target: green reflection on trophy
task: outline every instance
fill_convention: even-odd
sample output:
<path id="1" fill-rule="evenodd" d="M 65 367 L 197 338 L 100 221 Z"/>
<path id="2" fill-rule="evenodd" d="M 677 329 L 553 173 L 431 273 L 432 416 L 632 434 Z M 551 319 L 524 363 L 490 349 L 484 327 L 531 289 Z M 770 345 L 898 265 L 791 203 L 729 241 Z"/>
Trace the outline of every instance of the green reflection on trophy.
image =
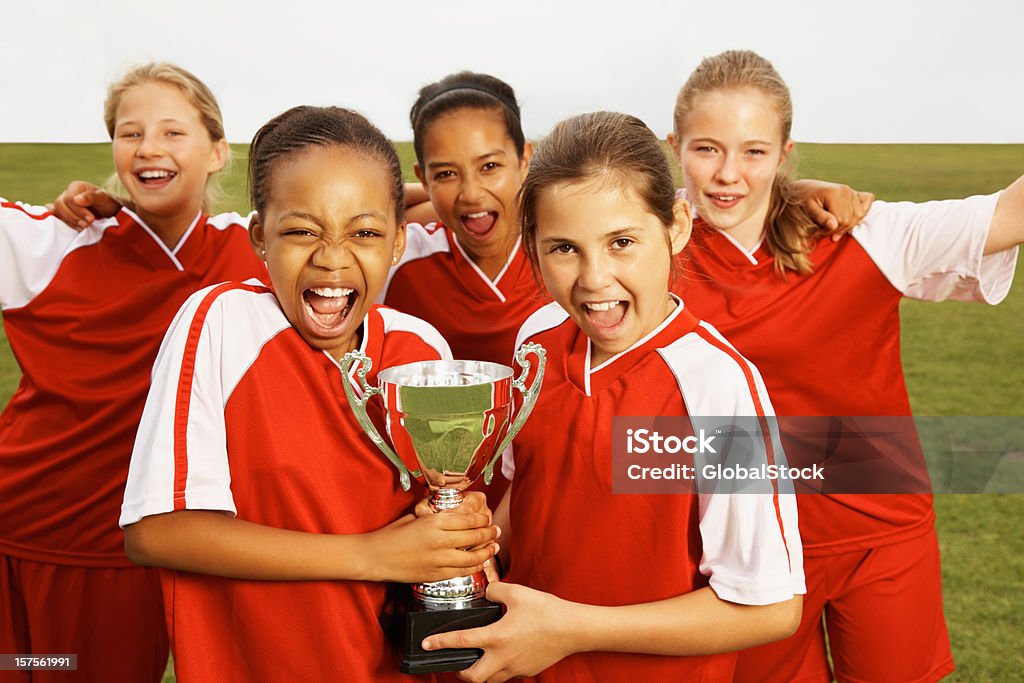
<path id="1" fill-rule="evenodd" d="M 362 428 L 398 470 L 402 487 L 409 490 L 412 476 L 422 481 L 431 491 L 430 504 L 436 512 L 453 508 L 463 501 L 463 492 L 481 476 L 490 484 L 495 464 L 522 427 L 533 408 L 543 380 L 546 350 L 533 343 L 521 346 L 515 357 L 521 371 L 516 379 L 511 367 L 483 361 L 426 361 L 388 368 L 377 373 L 378 386 L 370 386 L 366 378 L 373 362 L 362 352 L 351 352 L 342 359 L 341 368 L 347 378 L 353 368 L 363 396 L 357 396 L 351 382 L 344 382 L 347 397 Z M 411 588 L 419 606 L 409 611 L 433 612 L 406 627 L 406 657 L 401 670 L 416 673 L 464 668 L 479 656 L 477 651 L 448 651 L 456 656 L 422 652 L 418 641 L 431 633 L 487 623 L 500 617 L 500 609 L 483 599 L 487 581 L 482 571 L 470 576 L 416 584 Z M 383 399 L 387 431 L 391 439 L 391 445 L 382 437 L 367 413 L 367 402 L 377 394 Z M 526 385 L 532 365 L 527 356 L 536 355 L 537 367 L 528 389 Z M 520 409 L 514 412 L 513 390 L 523 394 Z M 469 614 L 482 609 L 488 613 L 477 620 Z"/>

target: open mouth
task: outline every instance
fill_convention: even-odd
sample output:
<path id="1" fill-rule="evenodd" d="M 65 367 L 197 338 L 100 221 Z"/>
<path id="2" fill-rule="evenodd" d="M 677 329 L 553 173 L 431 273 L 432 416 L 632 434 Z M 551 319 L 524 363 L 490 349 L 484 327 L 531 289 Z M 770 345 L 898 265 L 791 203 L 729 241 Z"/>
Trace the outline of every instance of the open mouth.
<path id="1" fill-rule="evenodd" d="M 588 319 L 593 326 L 598 329 L 614 327 L 621 323 L 626 314 L 629 304 L 624 301 L 606 301 L 602 302 L 588 302 L 583 304 L 583 308 Z"/>
<path id="2" fill-rule="evenodd" d="M 459 217 L 466 230 L 475 236 L 479 237 L 483 237 L 489 234 L 495 226 L 498 215 L 497 211 L 482 211 L 473 213 L 464 214 Z"/>
<path id="3" fill-rule="evenodd" d="M 144 187 L 158 187 L 168 184 L 178 173 L 167 170 L 150 169 L 141 171 L 135 173 L 135 176 Z"/>
<path id="4" fill-rule="evenodd" d="M 358 295 L 354 289 L 347 288 L 315 287 L 307 289 L 303 292 L 303 301 L 305 310 L 315 333 L 325 336 L 331 336 L 337 333 L 345 324 L 355 305 Z"/>
<path id="5" fill-rule="evenodd" d="M 706 193 L 706 196 L 715 207 L 722 209 L 727 209 L 736 206 L 745 196 L 737 194 L 715 193 Z"/>

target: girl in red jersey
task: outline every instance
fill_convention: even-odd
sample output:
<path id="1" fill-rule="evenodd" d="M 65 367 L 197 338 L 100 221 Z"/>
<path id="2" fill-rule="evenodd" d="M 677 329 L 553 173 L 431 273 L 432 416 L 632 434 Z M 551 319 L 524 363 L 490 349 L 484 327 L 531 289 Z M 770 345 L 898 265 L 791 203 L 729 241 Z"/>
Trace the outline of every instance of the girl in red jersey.
<path id="1" fill-rule="evenodd" d="M 380 299 L 383 303 L 426 320 L 436 327 L 450 344 L 455 357 L 510 363 L 517 332 L 526 319 L 549 300 L 537 286 L 519 235 L 515 199 L 529 168 L 533 147 L 525 140 L 514 88 L 494 76 L 463 71 L 422 87 L 410 114 L 417 163 L 414 170 L 441 220 L 427 224 L 409 223 L 407 252 L 393 269 Z M 823 209 L 826 203 L 850 226 L 863 214 L 854 191 L 823 182 L 806 188 L 813 195 L 808 202 L 823 222 L 837 219 Z M 491 506 L 498 505 L 508 482 L 500 475 L 484 488 Z"/>
<path id="2" fill-rule="evenodd" d="M 756 415 L 755 440 L 760 456 L 771 462 L 779 452 L 766 418 L 773 411 L 758 372 L 711 327 L 695 318 L 669 290 L 672 258 L 686 243 L 691 223 L 686 201 L 676 199 L 668 163 L 654 134 L 636 117 L 602 112 L 564 120 L 541 142 L 520 195 L 524 245 L 555 302 L 532 315 L 518 334 L 520 342 L 536 341 L 548 350 L 544 384 L 532 415 L 517 438 L 505 471 L 513 476 L 504 526 L 511 565 L 507 583 L 491 583 L 487 596 L 508 606 L 506 616 L 490 627 L 430 637 L 424 647 L 481 647 L 486 654 L 463 674 L 468 681 L 502 681 L 517 675 L 538 675 L 541 680 L 732 680 L 735 649 L 785 637 L 797 626 L 803 582 L 794 500 L 769 486 L 754 494 L 613 495 L 612 421 L 615 416 Z"/>
<path id="3" fill-rule="evenodd" d="M 514 200 L 528 169 L 533 147 L 525 141 L 514 91 L 508 84 L 492 76 L 462 71 L 423 87 L 410 113 L 417 162 L 414 169 L 441 221 L 434 223 L 408 225 L 408 248 L 390 277 L 381 299 L 384 303 L 427 320 L 447 338 L 456 357 L 507 363 L 512 356 L 516 332 L 527 317 L 545 303 L 520 245 Z"/>
<path id="4" fill-rule="evenodd" d="M 435 326 L 449 342 L 455 357 L 508 364 L 513 354 L 516 333 L 526 318 L 546 302 L 534 279 L 518 235 L 515 198 L 529 167 L 532 148 L 525 140 L 515 93 L 506 82 L 485 74 L 459 72 L 423 87 L 410 113 L 417 162 L 414 170 L 431 202 L 413 210 L 434 209 L 441 220 L 425 224 L 408 223 L 407 250 L 393 269 L 379 301 L 421 318 Z M 485 491 L 492 508 L 502 500 L 508 481 L 498 474 L 487 487 L 477 481 L 473 489 Z"/>
<path id="5" fill-rule="evenodd" d="M 175 312 L 193 291 L 216 282 L 262 276 L 266 271 L 253 252 L 240 217 L 231 213 L 209 218 L 209 196 L 229 154 L 218 104 L 209 89 L 191 73 L 170 64 L 151 64 L 135 69 L 110 87 L 104 114 L 118 177 L 131 201 L 115 215 L 78 230 L 60 221 L 43 208 L 0 200 L 0 301 L 6 333 L 24 376 L 0 419 L 0 652 L 78 654 L 77 680 L 160 680 L 166 665 L 167 647 L 157 572 L 131 565 L 123 552 L 123 538 L 116 524 L 134 438 L 160 341 Z"/>
<path id="6" fill-rule="evenodd" d="M 899 300 L 904 296 L 930 300 L 954 299 L 999 302 L 1008 292 L 1024 230 L 1024 178 L 997 195 L 920 204 L 876 202 L 850 238 L 837 242 L 819 239 L 810 221 L 792 201 L 785 163 L 794 143 L 790 140 L 792 108 L 787 87 L 769 62 L 752 52 L 731 51 L 704 60 L 678 94 L 671 143 L 680 161 L 688 195 L 697 213 L 693 237 L 682 262 L 688 273 L 674 288 L 697 312 L 712 322 L 761 368 L 777 410 L 784 416 L 910 416 L 899 348 Z M 942 608 L 939 556 L 930 495 L 857 495 L 857 489 L 799 497 L 801 534 L 804 541 L 808 590 L 801 626 L 793 638 L 741 653 L 736 680 L 749 681 L 900 681 L 934 681 L 954 670 Z M 832 418 L 831 423 L 813 422 L 829 440 L 782 432 L 788 455 L 851 463 L 895 445 L 900 471 L 923 470 L 919 441 L 910 423 L 883 441 L 841 440 L 835 427 L 851 418 Z M 906 490 L 885 474 L 874 476 L 877 492 Z M 826 652 L 826 629 L 832 661 L 831 671 Z"/>
<path id="7" fill-rule="evenodd" d="M 267 262 L 272 288 L 254 281 L 222 284 L 196 292 L 180 311 L 161 348 L 132 458 L 121 518 L 129 558 L 173 570 L 163 574 L 165 605 L 178 681 L 398 680 L 397 661 L 379 626 L 387 581 L 425 581 L 479 571 L 495 550 L 496 531 L 477 494 L 467 509 L 415 519 L 409 514 L 415 493 L 401 491 L 395 471 L 360 428 L 347 403 L 338 359 L 357 347 L 373 359 L 373 373 L 390 365 L 451 357 L 446 343 L 428 323 L 372 303 L 405 245 L 400 161 L 388 140 L 359 114 L 339 108 L 296 107 L 270 121 L 255 135 L 250 154 L 251 194 L 255 210 L 250 227 L 252 243 Z"/>

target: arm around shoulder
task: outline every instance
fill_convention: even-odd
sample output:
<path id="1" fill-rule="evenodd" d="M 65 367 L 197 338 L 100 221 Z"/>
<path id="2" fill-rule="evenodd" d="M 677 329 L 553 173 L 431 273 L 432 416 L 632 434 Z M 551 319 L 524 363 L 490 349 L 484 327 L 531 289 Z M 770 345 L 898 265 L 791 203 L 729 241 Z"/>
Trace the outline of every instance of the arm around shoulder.
<path id="1" fill-rule="evenodd" d="M 420 183 L 405 183 L 405 221 L 426 224 L 439 220 L 439 216 L 426 191 Z"/>

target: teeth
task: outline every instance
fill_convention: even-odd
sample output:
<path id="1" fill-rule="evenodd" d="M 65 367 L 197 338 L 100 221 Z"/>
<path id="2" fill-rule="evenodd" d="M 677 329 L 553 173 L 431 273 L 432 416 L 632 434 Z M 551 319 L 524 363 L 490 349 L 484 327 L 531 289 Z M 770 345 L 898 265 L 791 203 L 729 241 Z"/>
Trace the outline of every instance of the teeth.
<path id="1" fill-rule="evenodd" d="M 729 195 L 712 195 L 717 199 L 724 201 L 732 201 L 738 198 L 737 196 Z"/>
<path id="2" fill-rule="evenodd" d="M 143 179 L 157 179 L 169 177 L 174 174 L 165 170 L 147 170 L 139 173 L 139 177 Z"/>
<path id="3" fill-rule="evenodd" d="M 310 288 L 314 293 L 322 297 L 346 297 L 353 293 L 354 290 L 350 288 L 326 288 L 322 287 L 320 288 Z"/>
<path id="4" fill-rule="evenodd" d="M 585 303 L 584 306 L 593 311 L 610 311 L 621 303 L 620 301 L 613 301 L 610 302 Z"/>
<path id="5" fill-rule="evenodd" d="M 484 218 L 490 213 L 486 211 L 481 212 L 466 214 L 466 218 Z"/>

